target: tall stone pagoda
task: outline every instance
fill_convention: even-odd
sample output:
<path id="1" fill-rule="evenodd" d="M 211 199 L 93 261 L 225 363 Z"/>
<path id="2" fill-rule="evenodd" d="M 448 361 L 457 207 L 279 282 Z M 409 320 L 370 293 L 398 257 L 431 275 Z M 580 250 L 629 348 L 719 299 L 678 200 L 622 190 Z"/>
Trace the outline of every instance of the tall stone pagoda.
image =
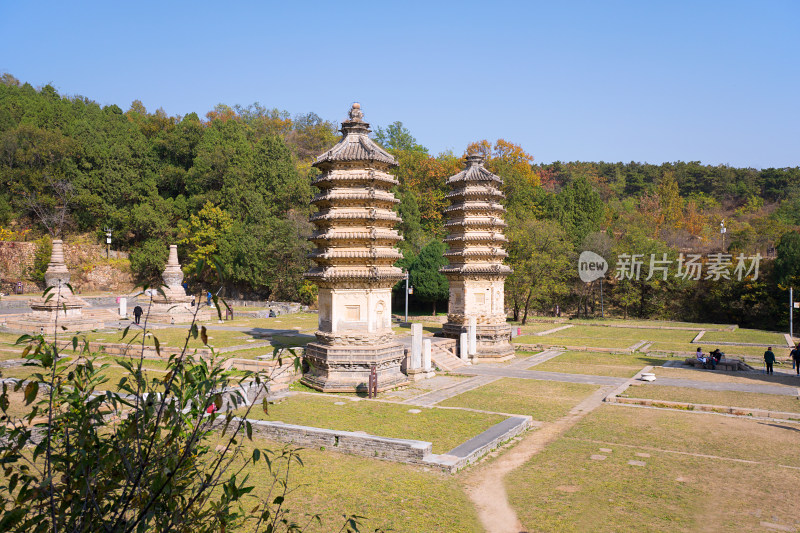
<path id="1" fill-rule="evenodd" d="M 44 275 L 45 285 L 52 288 L 45 296 L 30 300 L 31 313 L 8 320 L 7 327 L 12 330 L 38 334 L 50 335 L 64 332 L 86 331 L 103 327 L 103 322 L 90 316 L 83 315 L 82 309 L 87 305 L 85 301 L 75 295 L 69 285 L 71 276 L 65 262 L 62 240 L 53 240 L 52 245 L 51 257 Z"/>
<path id="2" fill-rule="evenodd" d="M 469 330 L 470 322 L 475 326 L 475 342 L 470 342 L 473 361 L 499 361 L 513 358 L 514 352 L 511 342 L 511 330 L 507 324 L 504 303 L 504 280 L 513 271 L 502 263 L 507 254 L 503 248 L 507 240 L 503 233 L 505 208 L 499 202 L 505 197 L 499 188 L 503 180 L 483 167 L 483 155 L 467 155 L 466 169 L 446 180 L 451 192 L 446 196 L 452 204 L 446 210 L 446 222 L 448 251 L 444 254 L 450 264 L 439 270 L 449 279 L 450 289 L 448 319 L 443 328 L 443 334 L 447 337 L 458 339 Z"/>
<path id="3" fill-rule="evenodd" d="M 154 295 L 151 303 L 145 302 L 140 305 L 145 309 L 147 323 L 184 324 L 191 323 L 195 317 L 196 308 L 192 304 L 195 298 L 187 294 L 182 284 L 184 277 L 178 258 L 177 245 L 170 245 L 168 261 L 162 274 L 163 285 L 160 292 Z M 207 309 L 202 309 L 197 314 L 196 320 L 211 320 L 211 312 Z"/>
<path id="4" fill-rule="evenodd" d="M 395 283 L 404 277 L 402 271 L 392 265 L 403 256 L 394 246 L 401 238 L 393 227 L 402 220 L 391 208 L 399 202 L 390 190 L 399 182 L 387 171 L 398 164 L 396 160 L 369 138 L 369 124 L 364 122 L 360 104 L 355 103 L 341 128 L 342 138 L 335 146 L 318 157 L 314 164 L 322 173 L 313 183 L 320 191 L 311 201 L 319 210 L 309 218 L 316 228 L 310 239 L 317 247 L 310 255 L 315 264 L 305 276 L 318 285 L 319 320 L 316 342 L 307 345 L 305 355 L 308 366 L 302 380 L 306 385 L 322 391 L 344 391 L 366 390 L 372 368 L 376 368 L 378 390 L 384 390 L 406 383 L 407 379 L 400 369 L 404 353 L 403 345 L 395 341 L 391 327 L 391 290 Z"/>

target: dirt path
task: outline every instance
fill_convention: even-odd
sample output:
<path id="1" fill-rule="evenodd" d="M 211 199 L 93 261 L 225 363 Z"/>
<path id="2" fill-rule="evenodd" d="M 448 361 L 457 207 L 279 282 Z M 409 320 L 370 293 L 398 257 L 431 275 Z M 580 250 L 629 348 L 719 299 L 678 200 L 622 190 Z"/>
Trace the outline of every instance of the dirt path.
<path id="1" fill-rule="evenodd" d="M 474 469 L 464 480 L 466 491 L 478 511 L 480 519 L 487 533 L 519 533 L 525 531 L 517 516 L 508 501 L 504 484 L 504 479 L 507 474 L 519 467 L 578 422 L 582 418 L 602 404 L 604 397 L 614 388 L 609 386 L 601 388 L 575 407 L 564 417 L 552 423 L 545 424 L 539 429 L 530 433 L 518 444 L 495 459 Z"/>

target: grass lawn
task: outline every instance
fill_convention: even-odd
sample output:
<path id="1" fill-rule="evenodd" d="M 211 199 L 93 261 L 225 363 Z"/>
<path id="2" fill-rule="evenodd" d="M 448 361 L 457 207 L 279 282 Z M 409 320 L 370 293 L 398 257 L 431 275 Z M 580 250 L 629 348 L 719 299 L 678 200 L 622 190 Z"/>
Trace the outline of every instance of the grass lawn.
<path id="1" fill-rule="evenodd" d="M 605 325 L 612 326 L 628 327 L 632 326 L 649 328 L 670 327 L 693 329 L 699 331 L 703 329 L 723 329 L 731 326 L 727 324 L 697 323 L 676 321 L 658 320 L 626 319 L 616 318 L 609 319 L 595 318 L 593 319 L 571 319 L 569 323 L 601 326 Z"/>
<path id="2" fill-rule="evenodd" d="M 86 335 L 88 341 L 113 344 L 122 343 L 130 343 L 134 345 L 141 345 L 141 330 L 131 326 L 126 337 L 122 339 L 124 328 L 116 331 L 108 331 L 94 332 Z M 241 331 L 217 330 L 208 330 L 209 345 L 216 348 L 243 345 L 247 345 L 247 340 L 254 339 L 253 336 Z M 183 347 L 189 331 L 189 326 L 176 328 L 170 327 L 150 330 L 151 334 L 157 338 L 162 346 L 179 349 Z M 196 339 L 191 337 L 188 345 L 190 349 L 199 348 L 205 348 L 199 334 Z M 153 346 L 152 336 L 147 336 L 146 341 L 146 346 Z"/>
<path id="3" fill-rule="evenodd" d="M 648 357 L 642 354 L 618 354 L 587 352 L 573 352 L 569 351 L 542 363 L 529 368 L 533 370 L 618 377 L 632 377 L 645 366 L 649 365 L 658 366 L 662 365 L 667 359 Z"/>
<path id="4" fill-rule="evenodd" d="M 615 328 L 584 326 L 575 326 L 575 327 L 557 332 L 553 335 L 566 338 L 578 338 L 612 340 L 623 340 L 629 343 L 629 345 L 645 340 L 649 342 L 659 341 L 676 342 L 683 342 L 690 343 L 692 339 L 697 335 L 695 331 L 628 328 Z"/>
<path id="5" fill-rule="evenodd" d="M 112 364 L 104 371 L 104 376 L 108 379 L 104 384 L 99 387 L 99 390 L 109 389 L 116 390 L 119 380 L 124 376 L 130 376 L 129 372 L 120 366 Z M 5 368 L 0 369 L 3 378 L 7 378 L 28 379 L 32 374 L 43 371 L 42 367 L 30 366 L 23 366 L 19 367 Z M 151 366 L 149 361 L 145 361 L 143 365 L 143 369 L 148 379 L 163 377 L 166 373 L 165 366 L 161 368 L 157 368 L 159 362 L 153 361 Z M 95 363 L 99 366 L 103 361 L 99 361 Z M 66 370 L 64 376 L 66 379 Z M 107 362 L 112 363 L 112 361 Z"/>
<path id="6" fill-rule="evenodd" d="M 774 385 L 783 385 L 793 387 L 800 385 L 800 380 L 792 375 L 778 374 L 768 375 L 757 372 L 735 372 L 713 371 L 702 371 L 698 369 L 686 368 L 662 367 L 658 367 L 653 370 L 657 377 L 674 378 L 723 383 L 740 383 L 744 384 L 763 383 Z"/>
<path id="7" fill-rule="evenodd" d="M 422 322 L 423 328 L 423 333 L 434 334 L 440 332 L 442 329 L 442 324 L 434 322 Z M 402 325 L 394 325 L 392 329 L 395 335 L 404 336 L 411 335 L 411 329 L 410 325 L 406 326 Z"/>
<path id="8" fill-rule="evenodd" d="M 749 329 L 743 329 L 739 328 L 732 332 L 722 332 L 712 331 L 705 333 L 699 342 L 703 342 L 711 344 L 714 342 L 733 342 L 754 343 L 771 344 L 775 347 L 786 347 L 786 343 L 784 335 L 780 333 Z"/>
<path id="9" fill-rule="evenodd" d="M 554 346 L 582 346 L 613 349 L 627 349 L 637 341 L 632 342 L 624 339 L 581 337 L 565 337 L 560 334 L 571 330 L 563 330 L 550 335 L 542 336 L 538 336 L 526 335 L 514 338 L 512 342 L 518 344 L 538 344 Z"/>
<path id="10" fill-rule="evenodd" d="M 531 531 L 655 532 L 670 531 L 765 531 L 762 521 L 791 527 L 798 524 L 794 510 L 796 471 L 771 464 L 751 464 L 655 451 L 648 448 L 647 432 L 638 431 L 639 439 L 633 446 L 608 445 L 572 439 L 560 439 L 508 477 L 506 483 L 510 501 L 522 522 Z M 715 436 L 707 432 L 706 446 L 713 446 Z M 591 455 L 606 455 L 606 460 L 592 460 Z M 644 466 L 631 465 L 627 461 L 642 461 Z M 610 448 L 613 452 L 603 452 L 598 448 Z M 650 455 L 641 458 L 637 453 Z"/>
<path id="11" fill-rule="evenodd" d="M 347 431 L 361 431 L 382 437 L 405 438 L 433 442 L 433 453 L 444 453 L 448 451 L 505 419 L 502 415 L 496 415 L 466 411 L 422 407 L 419 414 L 408 413 L 414 406 L 375 401 L 358 400 L 315 394 L 297 394 L 269 407 L 269 414 L 265 414 L 260 407 L 253 408 L 250 413 L 251 418 L 280 421 L 294 424 Z M 342 401 L 344 405 L 335 405 Z"/>
<path id="12" fill-rule="evenodd" d="M 534 323 L 532 324 L 530 323 L 523 326 L 514 324 L 511 325 L 512 328 L 516 328 L 521 327 L 523 335 L 530 335 L 564 326 L 570 324 L 550 323 Z"/>
<path id="13" fill-rule="evenodd" d="M 775 464 L 792 466 L 800 468 L 800 456 L 797 452 L 797 441 L 800 428 L 798 424 L 750 420 L 743 417 L 731 417 L 705 413 L 643 408 L 620 405 L 603 405 L 576 425 L 566 436 L 587 440 L 637 446 L 643 446 L 689 453 L 699 453 L 745 460 L 763 461 Z"/>
<path id="14" fill-rule="evenodd" d="M 279 329 L 294 329 L 298 328 L 302 331 L 313 331 L 317 329 L 318 325 L 318 313 L 297 313 L 281 315 L 275 318 L 267 319 L 265 323 L 267 327 Z"/>
<path id="15" fill-rule="evenodd" d="M 622 396 L 636 398 L 726 406 L 772 410 L 776 411 L 800 413 L 800 400 L 795 396 L 776 395 L 759 393 L 732 391 L 717 391 L 680 387 L 653 385 L 636 385 L 628 388 Z"/>
<path id="16" fill-rule="evenodd" d="M 572 408 L 600 387 L 593 385 L 510 378 L 504 378 L 448 399 L 438 404 L 442 406 L 462 407 L 507 413 L 529 415 L 535 420 L 544 421 L 553 421 L 567 414 Z"/>
<path id="17" fill-rule="evenodd" d="M 304 525 L 308 521 L 300 519 L 306 514 L 321 514 L 321 524 L 312 523 L 306 531 L 317 533 L 338 532 L 343 524 L 343 515 L 352 514 L 363 516 L 361 531 L 385 530 L 406 533 L 432 532 L 453 533 L 478 533 L 483 531 L 474 508 L 460 486 L 458 477 L 403 464 L 329 452 L 302 450 L 300 454 L 304 466 L 292 465 L 289 485 L 296 488 L 287 498 L 286 506 L 293 510 L 293 518 Z M 242 474 L 250 474 L 250 483 L 256 487 L 252 495 L 266 495 L 271 479 L 267 470 L 261 472 L 251 468 Z M 253 443 L 262 448 L 281 449 L 283 445 L 258 439 L 251 442 L 247 441 L 244 452 L 249 455 Z M 248 511 L 256 505 L 247 503 Z"/>

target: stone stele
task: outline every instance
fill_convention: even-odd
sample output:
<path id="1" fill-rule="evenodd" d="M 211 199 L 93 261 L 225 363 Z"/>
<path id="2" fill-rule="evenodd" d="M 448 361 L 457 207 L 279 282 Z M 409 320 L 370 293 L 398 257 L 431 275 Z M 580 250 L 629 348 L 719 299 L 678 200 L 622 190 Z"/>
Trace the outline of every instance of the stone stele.
<path id="1" fill-rule="evenodd" d="M 503 180 L 483 167 L 483 155 L 468 155 L 465 170 L 447 179 L 451 192 L 446 196 L 452 204 L 446 210 L 446 222 L 448 251 L 444 254 L 450 264 L 439 270 L 448 278 L 450 287 L 448 319 L 443 328 L 444 336 L 456 339 L 468 331 L 470 319 L 474 318 L 476 326 L 476 340 L 475 353 L 469 356 L 476 361 L 500 361 L 512 358 L 515 354 L 511 342 L 511 328 L 507 325 L 504 304 L 504 280 L 513 271 L 501 262 L 508 255 L 503 248 L 507 240 L 503 233 L 505 208 L 499 202 L 505 197 L 499 188 Z"/>
<path id="2" fill-rule="evenodd" d="M 193 321 L 197 308 L 191 305 L 195 298 L 187 294 L 182 284 L 184 276 L 178 258 L 177 245 L 170 245 L 168 261 L 162 276 L 163 284 L 162 291 L 154 294 L 151 302 L 140 303 L 145 313 L 141 319 L 150 323 L 187 324 Z M 211 320 L 212 314 L 208 308 L 203 308 L 197 314 L 197 320 Z"/>
<path id="3" fill-rule="evenodd" d="M 31 313 L 9 319 L 6 326 L 11 330 L 37 334 L 48 334 L 81 331 L 86 331 L 103 327 L 103 323 L 99 319 L 83 315 L 82 308 L 87 305 L 85 301 L 75 295 L 69 285 L 70 279 L 70 273 L 65 263 L 63 245 L 62 240 L 53 240 L 51 256 L 44 277 L 46 286 L 51 289 L 42 297 L 30 300 Z"/>
<path id="4" fill-rule="evenodd" d="M 309 218 L 316 228 L 310 239 L 317 247 L 310 255 L 315 264 L 305 276 L 318 285 L 319 319 L 316 342 L 306 345 L 304 383 L 318 390 L 336 392 L 366 391 L 371 366 L 377 368 L 378 390 L 384 390 L 407 383 L 407 376 L 400 371 L 404 354 L 403 345 L 395 341 L 391 326 L 391 288 L 404 274 L 392 265 L 403 256 L 394 246 L 401 238 L 394 227 L 401 220 L 392 208 L 399 202 L 390 190 L 399 183 L 387 170 L 397 165 L 396 160 L 369 138 L 369 124 L 364 122 L 359 103 L 355 103 L 341 129 L 342 138 L 333 148 L 319 156 L 313 165 L 323 172 L 313 183 L 320 191 L 311 201 L 319 210 Z"/>

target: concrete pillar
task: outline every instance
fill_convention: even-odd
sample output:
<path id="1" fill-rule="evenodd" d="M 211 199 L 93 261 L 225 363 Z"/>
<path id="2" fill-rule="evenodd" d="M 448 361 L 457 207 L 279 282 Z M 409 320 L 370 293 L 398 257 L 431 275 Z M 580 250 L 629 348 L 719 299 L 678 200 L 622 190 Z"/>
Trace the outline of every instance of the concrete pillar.
<path id="1" fill-rule="evenodd" d="M 466 361 L 468 358 L 468 334 L 464 332 L 460 334 L 459 343 L 459 348 L 460 358 Z"/>
<path id="2" fill-rule="evenodd" d="M 468 355 L 471 357 L 475 357 L 477 350 L 477 318 L 473 316 L 469 317 L 468 328 Z"/>
<path id="3" fill-rule="evenodd" d="M 119 300 L 119 314 L 121 318 L 127 318 L 127 298 L 125 297 L 120 297 Z"/>
<path id="4" fill-rule="evenodd" d="M 422 365 L 423 371 L 428 372 L 432 370 L 431 358 L 432 342 L 430 339 L 424 339 L 422 343 Z"/>
<path id="5" fill-rule="evenodd" d="M 422 365 L 422 323 L 412 323 L 411 327 L 412 333 L 412 338 L 411 363 L 409 366 L 410 369 L 420 369 Z"/>

